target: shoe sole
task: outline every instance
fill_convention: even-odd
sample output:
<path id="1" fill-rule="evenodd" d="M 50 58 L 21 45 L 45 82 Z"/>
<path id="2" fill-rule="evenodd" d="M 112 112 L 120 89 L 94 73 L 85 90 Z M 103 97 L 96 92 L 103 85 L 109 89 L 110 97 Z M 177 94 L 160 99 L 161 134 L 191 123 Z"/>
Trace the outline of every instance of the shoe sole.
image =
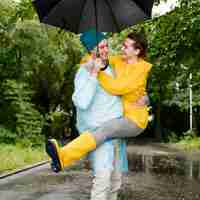
<path id="1" fill-rule="evenodd" d="M 51 157 L 53 164 L 54 168 L 52 167 L 52 170 L 57 173 L 62 170 L 61 164 L 59 158 L 58 152 L 57 151 L 56 144 L 54 144 L 54 141 L 50 139 L 49 141 L 48 139 L 46 146 L 46 150 L 47 154 Z"/>

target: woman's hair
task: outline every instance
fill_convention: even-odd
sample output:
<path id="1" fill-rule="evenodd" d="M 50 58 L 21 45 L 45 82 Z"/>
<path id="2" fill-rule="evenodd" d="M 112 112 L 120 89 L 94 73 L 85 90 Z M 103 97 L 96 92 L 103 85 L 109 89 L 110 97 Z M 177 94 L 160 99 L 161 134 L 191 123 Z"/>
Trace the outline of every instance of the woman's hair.
<path id="1" fill-rule="evenodd" d="M 138 56 L 142 58 L 146 57 L 147 47 L 147 41 L 145 35 L 143 33 L 139 33 L 131 32 L 133 33 L 129 33 L 127 36 L 127 38 L 128 38 L 135 41 L 134 46 L 135 48 L 140 50 L 140 52 Z"/>

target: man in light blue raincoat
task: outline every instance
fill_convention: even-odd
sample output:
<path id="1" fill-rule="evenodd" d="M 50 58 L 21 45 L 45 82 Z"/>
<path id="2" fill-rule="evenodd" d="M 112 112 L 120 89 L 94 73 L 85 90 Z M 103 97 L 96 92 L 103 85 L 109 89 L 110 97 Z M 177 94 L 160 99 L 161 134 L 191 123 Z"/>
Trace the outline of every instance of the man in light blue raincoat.
<path id="1" fill-rule="evenodd" d="M 82 60 L 84 60 L 76 74 L 74 83 L 75 87 L 72 98 L 77 110 L 77 127 L 80 133 L 87 130 L 92 132 L 102 125 L 104 123 L 112 119 L 122 117 L 123 113 L 122 105 L 120 97 L 109 94 L 101 87 L 97 79 L 97 68 L 98 63 L 94 63 L 89 55 Z M 126 154 L 126 145 L 124 140 L 117 139 L 107 141 L 90 154 L 90 158 L 94 175 L 93 183 L 91 193 L 91 200 L 116 200 L 118 191 L 120 189 L 122 181 L 122 173 L 128 171 L 128 166 Z M 103 34 L 101 33 L 97 33 L 93 30 L 81 34 L 81 41 L 90 53 L 96 46 L 98 40 L 98 49 L 101 59 L 106 60 L 108 55 L 108 44 Z M 106 73 L 113 75 L 111 68 L 107 66 Z"/>

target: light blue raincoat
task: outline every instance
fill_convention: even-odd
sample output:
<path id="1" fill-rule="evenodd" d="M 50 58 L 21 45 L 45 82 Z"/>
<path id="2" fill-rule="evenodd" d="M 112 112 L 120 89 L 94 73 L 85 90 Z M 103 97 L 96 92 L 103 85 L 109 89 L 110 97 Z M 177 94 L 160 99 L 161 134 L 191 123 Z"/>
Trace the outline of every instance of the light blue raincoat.
<path id="1" fill-rule="evenodd" d="M 91 132 L 100 127 L 103 123 L 115 118 L 120 118 L 123 114 L 123 110 L 121 100 L 119 96 L 113 96 L 105 91 L 99 84 L 98 80 L 94 77 L 90 75 L 88 71 L 84 67 L 80 67 L 76 75 L 74 84 L 75 84 L 74 94 L 73 92 L 72 98 L 77 110 L 77 123 L 76 125 L 80 133 L 87 131 Z M 90 158 L 92 162 L 94 173 L 98 170 L 102 169 L 107 168 L 113 169 L 113 163 L 122 172 L 128 171 L 128 165 L 126 153 L 126 145 L 124 140 L 120 139 L 114 139 L 112 140 L 108 140 L 94 151 L 90 153 Z M 112 75 L 112 71 L 109 67 L 106 69 L 106 73 Z"/>

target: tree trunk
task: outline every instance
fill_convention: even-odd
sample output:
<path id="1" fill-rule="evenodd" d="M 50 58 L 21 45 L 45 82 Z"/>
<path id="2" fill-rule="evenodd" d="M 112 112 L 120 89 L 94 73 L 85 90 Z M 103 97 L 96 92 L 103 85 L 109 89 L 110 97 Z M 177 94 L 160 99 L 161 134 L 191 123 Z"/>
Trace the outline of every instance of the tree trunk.
<path id="1" fill-rule="evenodd" d="M 156 107 L 156 114 L 155 112 L 156 116 L 156 122 L 155 133 L 155 137 L 157 141 L 161 141 L 162 139 L 161 124 L 161 83 L 159 78 L 158 81 L 158 95 L 159 93 L 158 101 Z"/>
<path id="2" fill-rule="evenodd" d="M 155 133 L 155 137 L 157 141 L 161 141 L 162 139 L 161 124 L 161 119 L 160 115 L 161 111 L 161 105 L 159 101 L 156 107 L 156 122 Z"/>

